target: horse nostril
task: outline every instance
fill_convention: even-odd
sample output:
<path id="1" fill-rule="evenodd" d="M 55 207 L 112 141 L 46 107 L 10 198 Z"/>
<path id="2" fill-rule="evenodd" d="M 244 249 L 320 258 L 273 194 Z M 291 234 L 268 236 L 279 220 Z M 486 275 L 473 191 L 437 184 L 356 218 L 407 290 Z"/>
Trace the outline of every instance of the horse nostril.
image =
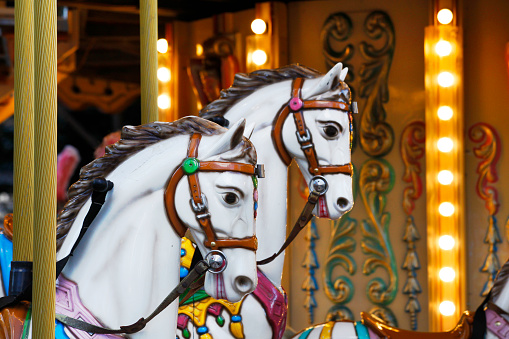
<path id="1" fill-rule="evenodd" d="M 246 293 L 251 291 L 253 287 L 253 283 L 252 280 L 245 276 L 240 276 L 235 279 L 235 283 L 238 290 L 239 291 L 242 293 Z"/>
<path id="2" fill-rule="evenodd" d="M 342 197 L 337 199 L 337 205 L 342 209 L 346 209 L 349 204 L 348 200 L 346 198 Z"/>

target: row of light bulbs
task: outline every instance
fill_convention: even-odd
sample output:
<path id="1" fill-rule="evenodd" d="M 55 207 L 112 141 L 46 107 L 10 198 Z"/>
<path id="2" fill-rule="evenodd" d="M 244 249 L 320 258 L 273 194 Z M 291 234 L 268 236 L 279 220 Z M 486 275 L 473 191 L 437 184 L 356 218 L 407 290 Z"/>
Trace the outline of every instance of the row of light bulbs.
<path id="1" fill-rule="evenodd" d="M 265 64 L 267 62 L 268 58 L 266 51 L 265 51 L 261 49 L 255 49 L 257 50 L 253 51 L 251 56 L 253 63 L 257 65 L 257 66 L 261 66 Z M 267 25 L 265 21 L 261 19 L 254 19 L 251 24 L 251 28 L 252 32 L 258 35 L 264 34 L 267 30 Z"/>
<path id="2" fill-rule="evenodd" d="M 168 83 L 171 79 L 171 73 L 170 69 L 164 66 L 160 66 L 157 71 L 157 77 L 159 81 L 164 84 Z M 158 97 L 157 102 L 159 109 L 167 109 L 171 107 L 171 100 L 170 96 L 166 93 L 161 93 Z M 168 41 L 163 38 L 157 41 L 157 50 L 160 54 L 164 54 L 168 52 L 169 48 Z"/>
<path id="3" fill-rule="evenodd" d="M 437 81 L 440 88 L 447 88 L 453 86 L 456 81 L 454 74 L 447 71 L 441 71 L 437 77 Z M 453 49 L 453 45 L 448 41 L 442 39 L 437 42 L 435 46 L 435 53 L 440 57 L 446 57 L 452 54 Z M 439 279 L 445 283 L 453 282 L 456 277 L 456 269 L 446 266 L 441 268 L 438 273 Z M 452 139 L 448 137 L 440 137 L 437 142 L 437 147 L 440 152 L 444 153 L 448 153 L 452 151 L 454 147 L 454 143 Z M 443 235 L 438 239 L 438 244 L 441 250 L 446 251 L 452 250 L 455 246 L 455 239 L 450 235 Z M 439 306 L 439 312 L 445 316 L 450 316 L 454 314 L 456 310 L 456 304 L 449 300 L 443 300 Z M 441 170 L 437 176 L 438 182 L 444 186 L 451 185 L 454 180 L 454 174 L 449 170 Z M 447 25 L 451 23 L 454 17 L 451 10 L 444 8 L 437 13 L 437 19 L 440 24 Z M 444 217 L 451 217 L 455 212 L 455 206 L 450 202 L 441 202 L 438 208 L 439 214 Z M 443 105 L 438 108 L 437 113 L 438 118 L 443 121 L 449 121 L 454 115 L 453 109 L 449 106 Z"/>

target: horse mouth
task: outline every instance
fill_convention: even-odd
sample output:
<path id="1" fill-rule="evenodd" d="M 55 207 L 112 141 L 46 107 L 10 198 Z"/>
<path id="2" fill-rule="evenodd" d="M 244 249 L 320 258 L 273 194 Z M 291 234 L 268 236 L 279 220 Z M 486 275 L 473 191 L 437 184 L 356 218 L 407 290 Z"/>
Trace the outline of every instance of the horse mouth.
<path id="1" fill-rule="evenodd" d="M 318 204 L 318 217 L 321 218 L 328 218 L 330 217 L 327 206 L 326 199 L 325 195 L 323 195 L 319 197 Z"/>

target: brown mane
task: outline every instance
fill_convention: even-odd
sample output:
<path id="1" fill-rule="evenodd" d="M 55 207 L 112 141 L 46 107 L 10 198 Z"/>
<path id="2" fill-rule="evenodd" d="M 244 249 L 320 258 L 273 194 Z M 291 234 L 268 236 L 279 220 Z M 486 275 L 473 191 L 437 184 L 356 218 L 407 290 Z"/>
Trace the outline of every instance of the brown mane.
<path id="1" fill-rule="evenodd" d="M 308 79 L 315 78 L 322 76 L 320 72 L 302 65 L 295 64 L 272 70 L 258 70 L 248 74 L 244 73 L 236 73 L 233 84 L 230 88 L 221 91 L 220 98 L 212 102 L 203 108 L 200 112 L 200 117 L 213 120 L 218 117 L 223 117 L 232 106 L 242 99 L 248 96 L 260 88 L 265 86 L 287 80 L 294 79 L 299 77 Z"/>
<path id="2" fill-rule="evenodd" d="M 101 177 L 105 177 L 127 158 L 145 148 L 158 142 L 178 135 L 198 133 L 208 136 L 224 133 L 225 129 L 212 122 L 196 117 L 186 117 L 171 123 L 166 123 L 156 122 L 140 126 L 125 126 L 122 130 L 121 140 L 115 144 L 107 147 L 105 155 L 101 158 L 95 160 L 82 168 L 80 172 L 80 179 L 69 188 L 69 199 L 57 218 L 57 248 L 60 248 L 73 222 L 80 210 L 92 193 L 92 182 L 94 178 Z"/>
<path id="3" fill-rule="evenodd" d="M 509 260 L 507 260 L 496 276 L 494 284 L 491 290 L 491 301 L 493 301 L 497 299 L 502 291 L 506 286 L 508 277 L 509 277 Z"/>

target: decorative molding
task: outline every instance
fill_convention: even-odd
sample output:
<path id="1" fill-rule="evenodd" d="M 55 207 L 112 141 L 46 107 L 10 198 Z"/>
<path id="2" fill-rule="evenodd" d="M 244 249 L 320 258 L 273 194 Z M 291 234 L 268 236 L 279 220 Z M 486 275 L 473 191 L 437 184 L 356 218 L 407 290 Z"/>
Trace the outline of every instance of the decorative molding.
<path id="1" fill-rule="evenodd" d="M 376 277 L 370 280 L 367 287 L 367 295 L 369 300 L 377 306 L 385 306 L 391 304 L 396 295 L 398 283 L 398 274 L 396 261 L 390 241 L 389 229 L 390 223 L 390 214 L 385 212 L 386 196 L 392 189 L 394 184 L 394 171 L 391 165 L 383 159 L 370 159 L 365 162 L 360 171 L 360 182 L 359 180 L 360 191 L 363 203 L 369 215 L 369 219 L 364 219 L 361 228 L 363 237 L 361 245 L 363 252 L 369 256 L 363 266 L 363 273 L 366 275 L 372 275 L 378 267 L 385 270 L 389 277 L 388 283 L 379 277 Z"/>
<path id="2" fill-rule="evenodd" d="M 398 327 L 398 323 L 395 315 L 389 308 L 381 306 L 376 306 L 378 307 L 373 307 L 369 312 L 369 313 L 374 315 L 381 319 L 387 324 L 390 326 L 394 327 Z"/>
<path id="3" fill-rule="evenodd" d="M 385 37 L 385 42 L 379 50 L 373 45 L 363 41 L 360 43 L 359 48 L 360 53 L 366 62 L 363 63 L 359 71 L 360 79 L 360 83 L 358 92 L 360 97 L 365 99 L 359 130 L 361 148 L 368 156 L 379 157 L 388 154 L 392 149 L 394 142 L 394 132 L 392 127 L 385 121 L 386 117 L 386 113 L 383 104 L 388 102 L 389 98 L 388 81 L 389 72 L 393 57 L 395 46 L 395 31 L 390 17 L 385 13 L 381 11 L 373 11 L 366 19 L 364 25 L 364 30 L 367 36 L 372 40 L 379 40 Z"/>
<path id="4" fill-rule="evenodd" d="M 303 306 L 308 310 L 309 321 L 310 325 L 314 323 L 314 310 L 317 306 L 316 300 L 314 296 L 315 291 L 319 289 L 315 274 L 315 270 L 320 266 L 316 255 L 315 246 L 315 242 L 319 237 L 315 222 L 314 216 L 309 225 L 308 232 L 305 238 L 308 243 L 308 248 L 304 259 L 301 266 L 307 269 L 307 275 L 302 285 L 302 290 L 306 291 L 306 298 Z"/>
<path id="5" fill-rule="evenodd" d="M 497 253 L 497 243 L 501 243 L 501 239 L 497 225 L 497 220 L 495 216 L 499 209 L 498 193 L 497 189 L 489 185 L 498 182 L 498 176 L 496 166 L 500 156 L 501 146 L 500 138 L 494 127 L 486 123 L 477 123 L 470 127 L 468 135 L 471 141 L 479 145 L 473 148 L 473 152 L 476 158 L 481 159 L 476 170 L 478 177 L 476 185 L 476 191 L 478 196 L 485 201 L 485 206 L 489 214 L 489 222 L 484 242 L 489 246 L 488 253 L 480 270 L 488 274 L 488 278 L 481 292 L 481 296 L 486 296 L 493 285 L 497 273 L 500 268 L 500 265 Z"/>
<path id="6" fill-rule="evenodd" d="M 349 16 L 343 12 L 339 12 L 330 15 L 326 20 L 323 25 L 320 38 L 321 40 L 326 66 L 329 70 L 331 68 L 339 62 L 343 63 L 343 65 L 349 68 L 346 80 L 348 82 L 353 82 L 355 75 L 353 65 L 347 62 L 352 58 L 354 52 L 354 46 L 350 43 L 343 48 L 335 51 L 334 45 L 338 43 L 347 41 L 351 36 L 353 27 L 352 22 Z"/>
<path id="7" fill-rule="evenodd" d="M 403 181 L 412 185 L 406 186 L 403 191 L 403 208 L 406 215 L 407 219 L 403 241 L 407 243 L 407 251 L 402 265 L 402 269 L 407 271 L 407 278 L 402 292 L 409 297 L 405 307 L 405 312 L 409 313 L 410 317 L 410 326 L 412 330 L 418 330 L 417 315 L 421 310 L 420 304 L 416 295 L 422 293 L 422 289 L 417 278 L 417 272 L 420 268 L 420 264 L 415 243 L 420 237 L 414 222 L 412 214 L 415 207 L 415 201 L 421 197 L 423 190 L 423 186 L 421 178 L 422 167 L 421 163 L 425 153 L 425 125 L 423 121 L 413 121 L 406 126 L 403 131 L 400 143 L 400 152 L 405 168 L 403 177 Z"/>

